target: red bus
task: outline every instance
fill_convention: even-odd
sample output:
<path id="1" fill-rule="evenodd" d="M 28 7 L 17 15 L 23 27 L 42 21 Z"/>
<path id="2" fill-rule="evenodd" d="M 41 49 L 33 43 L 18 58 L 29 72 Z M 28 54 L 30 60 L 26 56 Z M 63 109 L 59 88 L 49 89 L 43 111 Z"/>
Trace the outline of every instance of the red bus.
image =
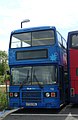
<path id="1" fill-rule="evenodd" d="M 68 74 L 69 78 L 70 92 L 70 102 L 73 103 L 78 103 L 78 31 L 72 31 L 68 33 L 67 47 L 68 55 Z"/>

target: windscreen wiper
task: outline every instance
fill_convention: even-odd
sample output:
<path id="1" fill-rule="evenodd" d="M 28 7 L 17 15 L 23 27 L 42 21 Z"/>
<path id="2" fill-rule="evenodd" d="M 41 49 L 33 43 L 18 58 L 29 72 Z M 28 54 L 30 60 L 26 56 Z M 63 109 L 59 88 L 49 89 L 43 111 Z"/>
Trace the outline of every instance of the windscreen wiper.
<path id="1" fill-rule="evenodd" d="M 20 90 L 22 88 L 24 84 L 28 82 L 28 78 L 30 77 L 29 74 L 29 69 L 27 72 L 27 77 L 26 78 L 20 86 Z"/>
<path id="2" fill-rule="evenodd" d="M 39 82 L 35 74 L 33 76 L 37 82 L 40 88 L 42 89 L 43 87 Z"/>

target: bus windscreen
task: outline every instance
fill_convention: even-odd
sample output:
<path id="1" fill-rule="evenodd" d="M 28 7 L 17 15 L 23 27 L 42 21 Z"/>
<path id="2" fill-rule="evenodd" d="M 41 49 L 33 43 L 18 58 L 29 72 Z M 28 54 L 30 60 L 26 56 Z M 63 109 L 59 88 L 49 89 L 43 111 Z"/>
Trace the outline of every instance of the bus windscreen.
<path id="1" fill-rule="evenodd" d="M 57 81 L 57 67 L 55 66 L 28 66 L 26 67 L 19 67 L 13 68 L 11 69 L 12 79 L 12 85 L 21 85 L 19 84 L 28 85 L 37 85 L 38 83 L 43 85 L 46 84 L 55 84 Z"/>

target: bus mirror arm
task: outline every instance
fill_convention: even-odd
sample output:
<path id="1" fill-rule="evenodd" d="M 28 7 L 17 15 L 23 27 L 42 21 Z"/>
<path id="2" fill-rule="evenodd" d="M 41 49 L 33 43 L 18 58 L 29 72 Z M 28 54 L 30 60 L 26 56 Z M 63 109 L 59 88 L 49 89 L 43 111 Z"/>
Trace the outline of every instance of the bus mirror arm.
<path id="1" fill-rule="evenodd" d="M 20 84 L 19 90 L 23 88 L 23 84 Z"/>

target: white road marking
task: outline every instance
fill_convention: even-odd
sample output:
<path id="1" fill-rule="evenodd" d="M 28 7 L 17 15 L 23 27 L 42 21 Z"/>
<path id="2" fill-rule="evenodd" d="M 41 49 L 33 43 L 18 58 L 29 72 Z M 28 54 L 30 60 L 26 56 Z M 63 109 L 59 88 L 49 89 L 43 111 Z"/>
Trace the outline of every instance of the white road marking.
<path id="1" fill-rule="evenodd" d="M 17 113 L 19 114 L 13 114 L 13 113 L 9 115 L 14 116 L 47 116 L 60 117 L 68 117 L 64 120 L 68 120 L 68 118 L 70 118 L 73 117 L 71 118 L 78 117 L 78 115 L 76 114 L 70 114 L 72 113 L 66 114 L 23 114 Z M 78 119 L 74 119 L 77 120 L 78 120 Z"/>
<path id="2" fill-rule="evenodd" d="M 77 118 L 74 118 L 77 117 L 78 115 L 69 113 L 67 117 L 65 120 L 78 120 Z M 74 115 L 72 116 L 72 115 Z M 74 117 L 73 117 L 74 116 Z"/>
<path id="3" fill-rule="evenodd" d="M 68 114 L 11 114 L 9 115 L 16 116 L 31 116 L 29 115 L 34 116 L 56 116 L 54 117 L 58 116 L 60 117 L 61 116 L 68 116 Z"/>

